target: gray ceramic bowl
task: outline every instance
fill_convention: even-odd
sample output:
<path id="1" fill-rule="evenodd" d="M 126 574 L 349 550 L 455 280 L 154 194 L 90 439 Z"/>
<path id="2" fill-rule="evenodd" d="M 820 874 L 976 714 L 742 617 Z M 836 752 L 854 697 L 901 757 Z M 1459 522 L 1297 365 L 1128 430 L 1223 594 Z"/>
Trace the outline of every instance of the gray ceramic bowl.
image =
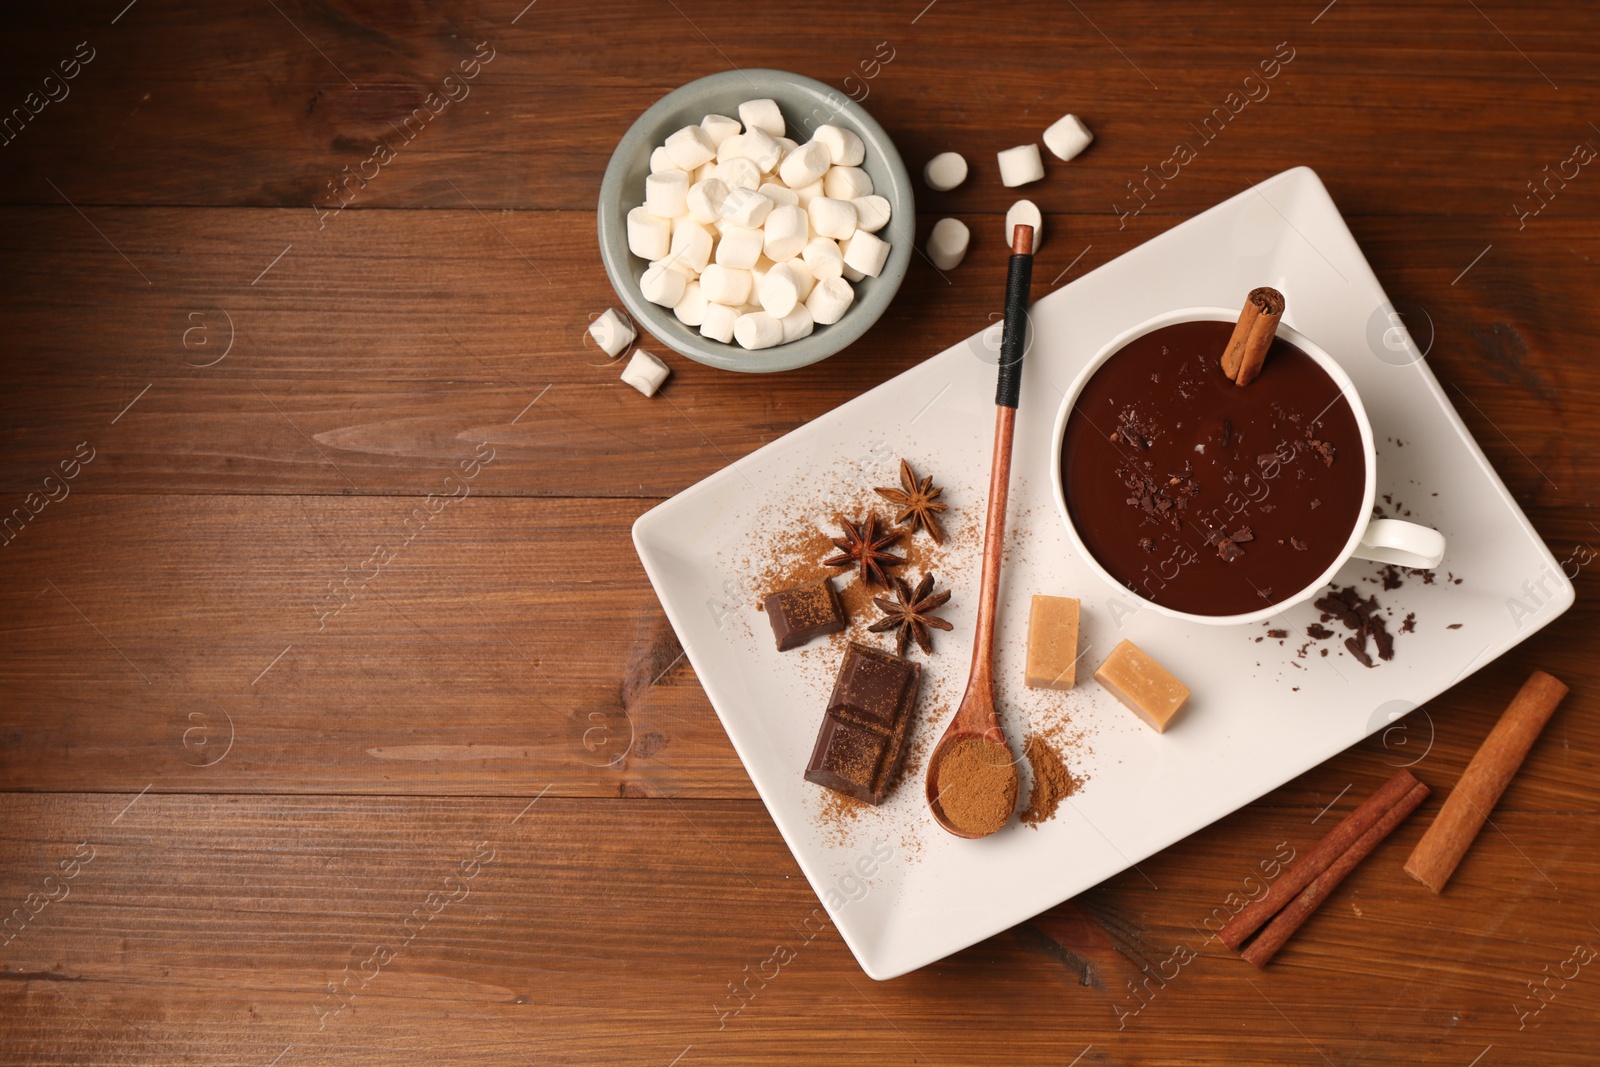
<path id="1" fill-rule="evenodd" d="M 671 92 L 644 112 L 621 139 L 604 174 L 598 205 L 598 235 L 603 262 L 614 289 L 631 316 L 657 338 L 681 354 L 706 365 L 739 372 L 774 372 L 805 366 L 837 353 L 866 332 L 887 307 L 907 272 L 915 230 L 913 190 L 903 162 L 886 133 L 858 104 L 820 81 L 770 68 L 720 72 L 687 84 Z M 650 155 L 673 131 L 698 122 L 708 113 L 737 117 L 740 102 L 763 98 L 774 99 L 783 113 L 790 137 L 803 144 L 819 124 L 835 124 L 858 133 L 867 148 L 863 168 L 873 182 L 874 192 L 891 201 L 891 221 L 879 234 L 893 246 L 880 276 L 854 283 L 855 301 L 839 323 L 817 327 L 808 338 L 754 352 L 708 339 L 678 320 L 671 309 L 650 303 L 640 294 L 639 281 L 648 264 L 627 249 L 626 212 L 643 203 Z"/>

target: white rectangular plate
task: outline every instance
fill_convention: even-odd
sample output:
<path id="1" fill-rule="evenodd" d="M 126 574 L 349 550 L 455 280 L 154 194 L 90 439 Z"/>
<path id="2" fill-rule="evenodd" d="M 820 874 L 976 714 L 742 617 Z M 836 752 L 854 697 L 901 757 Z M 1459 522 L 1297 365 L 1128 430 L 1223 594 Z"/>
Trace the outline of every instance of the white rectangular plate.
<path id="1" fill-rule="evenodd" d="M 1573 588 L 1469 435 L 1399 321 L 1322 183 L 1313 171 L 1298 167 L 1263 182 L 1036 302 L 1019 414 L 997 644 L 998 692 L 1014 749 L 1029 726 L 1071 721 L 1068 759 L 1088 783 L 1037 830 L 1014 823 L 985 841 L 960 841 L 935 828 L 922 800 L 920 753 L 889 802 L 845 822 L 826 812 L 825 792 L 802 778 L 839 656 L 835 641 L 780 655 L 758 605 L 764 535 L 776 527 L 803 528 L 847 504 L 863 486 L 894 485 L 900 455 L 947 486 L 953 541 L 939 575 L 955 592 L 933 657 L 912 654 L 925 665 L 918 736 L 923 746 L 943 728 L 965 682 L 978 581 L 977 539 L 990 460 L 995 367 L 981 338 L 964 341 L 722 470 L 640 517 L 633 530 L 640 558 L 714 708 L 786 842 L 868 976 L 889 979 L 980 941 L 1073 896 L 1253 800 L 1382 728 L 1526 638 L 1571 606 Z M 1295 657 L 1316 609 L 1306 604 L 1273 621 L 1297 639 L 1256 641 L 1264 629 L 1189 626 L 1165 619 L 1102 583 L 1071 555 L 1050 494 L 1051 432 L 1063 392 L 1081 366 L 1112 336 L 1160 312 L 1187 305 L 1236 306 L 1257 285 L 1275 285 L 1288 296 L 1287 322 L 1320 343 L 1351 375 L 1368 410 L 1379 447 L 1379 501 L 1388 495 L 1450 540 L 1438 580 L 1376 593 L 1396 621 L 1415 612 L 1416 632 L 1399 634 L 1395 660 L 1364 669 L 1332 639 L 1328 656 Z M 1195 691 L 1191 703 L 1163 736 L 1138 723 L 1087 676 L 1124 636 L 1147 650 Z M 1029 594 L 1079 596 L 1085 610 L 1079 686 L 1067 695 L 1025 690 L 1021 684 Z M 1352 562 L 1337 579 L 1370 590 L 1376 564 Z"/>

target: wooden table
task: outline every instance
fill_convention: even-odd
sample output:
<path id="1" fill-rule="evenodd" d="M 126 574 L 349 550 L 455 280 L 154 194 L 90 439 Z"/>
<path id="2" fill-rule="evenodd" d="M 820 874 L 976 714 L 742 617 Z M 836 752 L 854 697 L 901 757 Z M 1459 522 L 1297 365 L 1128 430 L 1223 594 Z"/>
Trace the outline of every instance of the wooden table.
<path id="1" fill-rule="evenodd" d="M 1600 459 L 1600 174 L 1572 162 L 1575 144 L 1600 147 L 1599 9 L 1584 3 L 1093 3 L 695 4 L 497 0 L 480 4 L 114 1 L 11 11 L 0 47 L 7 142 L 0 150 L 5 372 L 0 418 L 6 540 L 0 552 L 0 912 L 12 917 L 0 955 L 0 1061 L 19 1064 L 937 1063 L 1595 1063 L 1600 969 L 1573 964 L 1600 944 L 1600 807 L 1596 800 L 1600 631 L 1592 601 Z M 1406 754 L 1437 797 L 1361 867 L 1264 973 L 1195 933 L 1278 841 L 1302 850 L 1388 775 L 1397 754 L 1370 740 L 1067 905 L 926 969 L 882 985 L 865 978 L 833 929 L 802 925 L 818 905 L 738 763 L 635 560 L 628 525 L 656 502 L 976 330 L 997 305 L 1003 257 L 995 150 L 1028 141 L 1068 109 L 1087 118 L 1097 142 L 1028 192 L 1050 216 L 1035 294 L 1080 275 L 1272 173 L 1302 163 L 1319 171 L 1464 419 L 1581 590 L 1576 609 L 1431 705 Z M 582 338 L 587 320 L 614 301 L 595 250 L 593 199 L 612 145 L 640 110 L 677 84 L 730 66 L 791 68 L 861 96 L 913 165 L 953 148 L 974 164 L 965 188 L 920 195 L 919 239 L 944 214 L 967 220 L 976 246 L 946 285 L 919 257 L 886 319 L 841 357 L 776 378 L 732 376 L 671 356 L 672 380 L 655 400 L 634 393 Z M 1403 858 L 1516 687 L 1538 665 L 1573 687 L 1443 898 L 1402 875 Z M 1264 61 L 1288 53 L 1279 75 L 1135 214 L 1131 189 Z M 398 135 L 408 115 L 477 52 L 467 96 Z M 1132 990 L 1185 943 L 1198 954 L 1174 979 Z M 381 168 L 370 161 L 376 137 L 400 146 Z M 732 987 L 765 974 L 737 1015 Z M 460 478 L 483 440 L 493 457 Z M 795 957 L 770 976 L 776 945 Z"/>

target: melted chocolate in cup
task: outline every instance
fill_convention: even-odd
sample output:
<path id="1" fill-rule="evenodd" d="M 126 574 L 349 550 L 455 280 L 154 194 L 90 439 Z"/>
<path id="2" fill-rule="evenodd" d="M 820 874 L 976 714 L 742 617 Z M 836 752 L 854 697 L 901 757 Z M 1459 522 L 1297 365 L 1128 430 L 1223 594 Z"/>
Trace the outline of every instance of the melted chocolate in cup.
<path id="1" fill-rule="evenodd" d="M 1155 604 L 1194 615 L 1223 616 L 1249 613 L 1293 597 L 1317 579 L 1339 557 L 1358 521 L 1365 488 L 1365 464 L 1360 430 L 1349 403 L 1331 377 L 1307 353 L 1282 338 L 1274 340 L 1261 376 L 1246 388 L 1235 385 L 1220 370 L 1219 357 L 1234 327 L 1230 321 L 1193 321 L 1164 326 L 1133 340 L 1106 361 L 1086 383 L 1066 424 L 1061 461 L 1066 504 L 1075 529 L 1095 559 L 1121 584 Z"/>

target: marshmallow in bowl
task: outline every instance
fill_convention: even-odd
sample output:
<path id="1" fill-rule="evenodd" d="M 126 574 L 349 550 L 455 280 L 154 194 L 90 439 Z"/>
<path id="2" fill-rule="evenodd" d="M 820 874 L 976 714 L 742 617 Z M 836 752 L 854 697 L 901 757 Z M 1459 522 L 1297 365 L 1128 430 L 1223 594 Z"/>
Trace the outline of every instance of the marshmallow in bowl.
<path id="1" fill-rule="evenodd" d="M 889 244 L 872 234 L 864 231 L 858 231 L 841 245 L 843 260 L 845 265 L 868 276 L 877 277 L 886 262 L 890 248 Z"/>
<path id="2" fill-rule="evenodd" d="M 763 252 L 764 234 L 763 230 L 734 226 L 730 226 L 723 230 L 716 247 L 715 262 L 724 267 L 747 270 L 755 266 Z"/>
<path id="3" fill-rule="evenodd" d="M 656 260 L 667 256 L 670 245 L 671 220 L 653 215 L 646 205 L 631 209 L 627 217 L 628 244 L 631 253 L 646 260 Z"/>
<path id="4" fill-rule="evenodd" d="M 785 206 L 772 209 L 768 214 L 764 226 L 765 235 L 764 248 L 766 256 L 777 263 L 792 258 L 800 253 L 809 239 L 809 223 L 806 213 L 797 206 Z"/>
<path id="5" fill-rule="evenodd" d="M 704 117 L 700 125 L 715 148 L 719 147 L 727 138 L 740 132 L 742 128 L 740 121 L 727 116 L 712 114 Z"/>
<path id="6" fill-rule="evenodd" d="M 739 313 L 734 307 L 722 304 L 707 302 L 699 330 L 701 336 L 727 344 L 734 340 L 734 327 Z"/>
<path id="7" fill-rule="evenodd" d="M 715 223 L 718 218 L 722 217 L 724 205 L 730 192 L 729 185 L 714 177 L 691 184 L 686 195 L 686 207 L 689 215 L 695 222 L 707 225 Z"/>
<path id="8" fill-rule="evenodd" d="M 879 231 L 888 223 L 891 217 L 891 205 L 887 199 L 878 195 L 867 195 L 851 200 L 856 212 L 857 228 L 872 233 Z"/>
<path id="9" fill-rule="evenodd" d="M 817 281 L 841 277 L 843 262 L 842 254 L 836 241 L 823 237 L 816 237 L 809 241 L 802 251 L 802 259 Z"/>
<path id="10" fill-rule="evenodd" d="M 860 137 L 852 131 L 839 126 L 825 124 L 818 128 L 812 139 L 826 146 L 830 154 L 832 166 L 857 167 L 865 159 L 865 146 Z"/>
<path id="11" fill-rule="evenodd" d="M 790 152 L 782 161 L 778 169 L 779 176 L 786 185 L 797 190 L 823 178 L 832 166 L 831 156 L 827 147 L 813 140 Z"/>
<path id="12" fill-rule="evenodd" d="M 673 132 L 651 155 L 644 203 L 627 213 L 628 250 L 649 263 L 638 284 L 645 300 L 672 309 L 680 322 L 709 339 L 758 350 L 797 340 L 840 320 L 854 303 L 853 283 L 881 274 L 891 248 L 876 234 L 890 223 L 891 201 L 876 193 L 865 169 L 866 145 L 859 135 L 842 125 L 822 125 L 805 144 L 789 138 L 782 112 L 772 99 L 742 103 L 737 118 L 715 113 Z M 610 325 L 603 332 L 608 339 L 618 333 Z"/>
<path id="13" fill-rule="evenodd" d="M 740 120 L 746 128 L 760 130 L 775 138 L 784 136 L 786 132 L 786 124 L 780 108 L 774 100 L 767 98 L 745 101 L 738 108 Z"/>
<path id="14" fill-rule="evenodd" d="M 855 167 L 833 166 L 824 174 L 824 194 L 831 198 L 850 200 L 871 195 L 873 191 L 873 186 L 870 178 L 863 169 Z"/>
<path id="15" fill-rule="evenodd" d="M 680 170 L 669 170 L 648 176 L 646 180 L 646 192 L 645 207 L 651 214 L 663 219 L 672 219 L 687 212 L 686 202 L 689 185 L 689 175 Z"/>
<path id="16" fill-rule="evenodd" d="M 854 288 L 840 276 L 819 280 L 808 297 L 805 305 L 817 325 L 830 325 L 839 321 L 854 301 Z"/>
<path id="17" fill-rule="evenodd" d="M 681 171 L 693 171 L 714 158 L 716 154 L 716 147 L 712 142 L 708 133 L 700 126 L 687 126 L 669 135 L 664 145 L 671 160 Z"/>
<path id="18" fill-rule="evenodd" d="M 742 315 L 735 321 L 734 332 L 735 339 L 744 348 L 754 350 L 769 348 L 783 343 L 783 328 L 781 322 L 765 311 L 758 311 Z"/>
<path id="19" fill-rule="evenodd" d="M 658 261 L 650 266 L 643 274 L 640 281 L 641 292 L 647 301 L 672 309 L 683 298 L 688 282 L 687 276 L 674 268 L 665 261 Z"/>
<path id="20" fill-rule="evenodd" d="M 825 197 L 813 198 L 807 210 L 811 231 L 819 236 L 839 240 L 849 238 L 857 228 L 857 214 L 855 206 L 851 201 Z"/>

